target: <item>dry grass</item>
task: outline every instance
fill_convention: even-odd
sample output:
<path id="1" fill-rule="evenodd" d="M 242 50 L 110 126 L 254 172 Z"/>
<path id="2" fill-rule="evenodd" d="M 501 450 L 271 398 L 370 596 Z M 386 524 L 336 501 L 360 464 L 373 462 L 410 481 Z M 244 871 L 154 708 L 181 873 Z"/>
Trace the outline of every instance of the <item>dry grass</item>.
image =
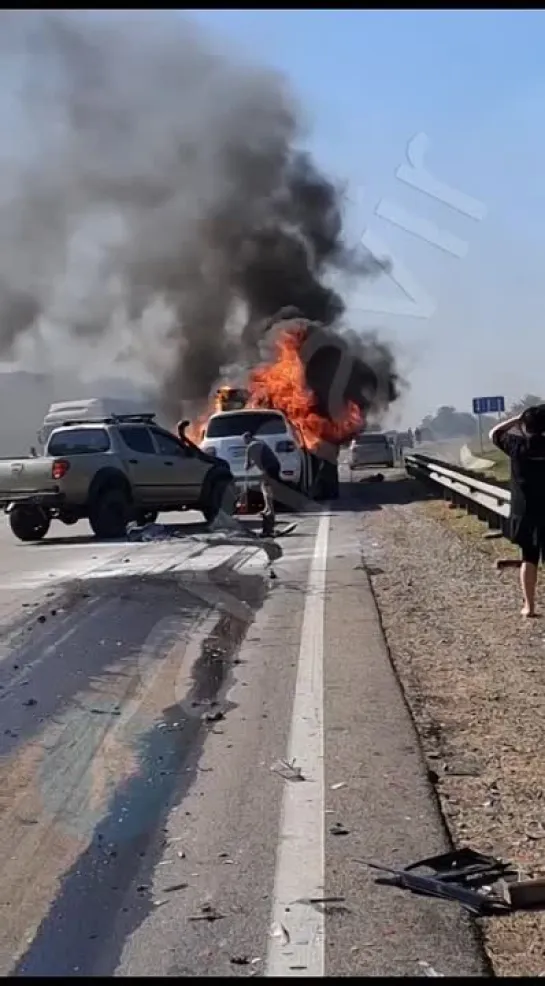
<path id="1" fill-rule="evenodd" d="M 366 529 L 380 548 L 379 573 L 372 578 L 393 660 L 406 692 L 431 767 L 439 774 L 437 789 L 453 841 L 518 862 L 529 875 L 545 875 L 545 839 L 541 839 L 540 821 L 545 817 L 545 769 L 540 758 L 545 728 L 545 644 L 541 622 L 521 620 L 517 571 L 496 572 L 495 559 L 514 551 L 504 540 L 484 540 L 484 525 L 443 504 L 429 503 L 388 506 L 367 516 Z M 545 915 L 522 914 L 516 917 L 483 921 L 483 938 L 496 975 L 531 976 L 545 971 Z"/>
<path id="2" fill-rule="evenodd" d="M 445 500 L 430 500 L 425 505 L 426 513 L 432 518 L 447 526 L 452 532 L 470 540 L 475 550 L 494 561 L 504 558 L 516 559 L 520 556 L 517 548 L 508 540 L 503 537 L 493 537 L 486 525 L 473 515 L 467 513 L 464 509 L 449 505 Z"/>
<path id="3" fill-rule="evenodd" d="M 474 456 L 490 460 L 494 463 L 493 468 L 486 472 L 486 477 L 498 482 L 508 482 L 510 475 L 510 466 L 509 459 L 502 451 L 491 444 L 487 443 L 483 443 L 483 449 L 482 453 L 478 442 L 471 445 L 471 451 Z"/>

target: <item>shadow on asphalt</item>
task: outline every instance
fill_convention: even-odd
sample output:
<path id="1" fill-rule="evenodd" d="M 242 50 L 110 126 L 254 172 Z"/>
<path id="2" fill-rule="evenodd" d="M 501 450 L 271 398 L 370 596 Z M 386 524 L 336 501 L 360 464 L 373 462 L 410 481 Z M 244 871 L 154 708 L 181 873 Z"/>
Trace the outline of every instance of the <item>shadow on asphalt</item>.
<path id="1" fill-rule="evenodd" d="M 13 976 L 50 976 L 113 975 L 127 938 L 156 908 L 152 887 L 153 874 L 164 848 L 164 825 L 172 804 L 179 804 L 195 778 L 206 733 L 214 726 L 202 720 L 207 710 L 219 706 L 218 718 L 234 706 L 223 703 L 240 645 L 268 591 L 263 578 L 231 572 L 225 567 L 207 575 L 248 607 L 246 619 L 224 610 L 202 644 L 193 668 L 191 690 L 182 703 L 173 694 L 165 696 L 161 727 L 140 718 L 126 740 L 137 759 L 137 770 L 114 787 L 105 815 L 99 820 L 80 818 L 83 823 L 82 838 L 90 823 L 92 834 L 90 843 L 63 878 L 56 899 L 31 944 L 14 969 Z M 156 619 L 184 607 L 188 611 L 185 638 L 189 639 L 206 603 L 200 603 L 184 580 L 164 580 L 154 605 L 138 621 L 135 614 L 142 611 L 139 598 L 133 598 L 132 580 L 101 586 L 106 598 L 113 592 L 132 601 L 134 630 L 131 639 L 120 632 L 121 648 L 111 639 L 105 647 L 81 647 L 82 652 L 98 655 L 93 666 L 81 667 L 81 680 L 73 682 L 67 674 L 63 696 L 50 693 L 50 703 L 40 700 L 40 715 L 50 717 L 77 691 L 108 674 L 109 666 L 128 662 L 127 673 L 134 672 L 135 657 Z M 69 783 L 60 769 L 67 750 L 53 748 L 41 765 L 41 797 L 47 811 L 47 788 L 51 785 L 58 799 L 58 777 Z M 168 632 L 162 646 L 152 657 L 162 659 L 172 641 Z M 80 713 L 101 724 L 108 714 L 96 716 L 88 707 Z M 71 650 L 72 659 L 79 649 L 77 631 Z M 62 812 L 55 822 L 55 830 L 62 829 Z M 71 825 L 86 808 L 83 800 Z M 33 728 L 27 723 L 26 738 Z M 40 692 L 34 680 L 35 695 Z M 95 627 L 97 638 L 102 631 Z"/>

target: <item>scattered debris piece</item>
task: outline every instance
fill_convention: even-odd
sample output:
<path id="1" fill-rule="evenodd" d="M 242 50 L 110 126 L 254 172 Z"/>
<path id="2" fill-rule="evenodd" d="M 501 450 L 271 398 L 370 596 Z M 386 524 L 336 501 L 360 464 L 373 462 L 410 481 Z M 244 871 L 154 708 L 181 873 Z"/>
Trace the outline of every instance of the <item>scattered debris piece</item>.
<path id="1" fill-rule="evenodd" d="M 171 893 L 183 890 L 188 888 L 189 884 L 185 882 L 180 882 L 182 883 L 174 884 L 170 885 L 164 888 L 162 892 L 165 893 Z"/>
<path id="2" fill-rule="evenodd" d="M 234 956 L 230 958 L 230 963 L 234 965 L 241 966 L 245 966 L 250 964 L 250 960 L 249 956 L 244 955 L 242 956 Z"/>
<path id="3" fill-rule="evenodd" d="M 341 836 L 350 834 L 348 829 L 345 828 L 342 823 L 336 822 L 330 829 L 330 834 L 337 836 Z"/>
<path id="4" fill-rule="evenodd" d="M 384 481 L 384 474 L 380 473 L 376 473 L 366 477 L 361 478 L 359 481 L 361 483 L 367 482 L 372 483 L 379 483 Z"/>
<path id="5" fill-rule="evenodd" d="M 288 930 L 283 923 L 274 923 L 271 929 L 271 937 L 281 939 L 283 945 L 288 945 L 291 940 Z"/>
<path id="6" fill-rule="evenodd" d="M 212 904 L 207 903 L 201 906 L 201 912 L 198 914 L 189 916 L 188 920 L 193 922 L 198 921 L 204 921 L 213 922 L 223 918 L 224 916 L 216 910 Z"/>
<path id="7" fill-rule="evenodd" d="M 212 723 L 220 721 L 225 718 L 225 714 L 220 710 L 205 713 L 202 717 L 203 721 Z"/>
<path id="8" fill-rule="evenodd" d="M 291 762 L 281 759 L 274 762 L 271 766 L 271 771 L 277 773 L 285 779 L 292 781 L 304 781 L 305 779 L 299 766 L 296 766 L 295 759 Z"/>
<path id="9" fill-rule="evenodd" d="M 375 878 L 375 883 L 405 889 L 419 896 L 427 896 L 457 902 L 478 917 L 504 916 L 522 910 L 545 910 L 545 879 L 521 880 L 519 868 L 513 864 L 478 852 L 467 847 L 452 852 L 418 861 L 400 870 L 363 860 L 358 861 L 387 875 Z M 431 874 L 415 873 L 422 868 L 433 870 Z"/>
<path id="10" fill-rule="evenodd" d="M 23 706 L 30 707 L 36 706 L 38 704 L 36 699 L 32 698 L 30 698 L 22 702 Z"/>
<path id="11" fill-rule="evenodd" d="M 46 618 L 45 615 L 41 614 L 37 619 L 37 622 L 41 624 L 43 624 L 46 622 Z"/>
<path id="12" fill-rule="evenodd" d="M 483 538 L 489 540 L 494 539 L 498 539 L 503 537 L 503 532 L 499 530 L 491 530 L 483 533 Z"/>
<path id="13" fill-rule="evenodd" d="M 522 562 L 518 559 L 508 558 L 501 559 L 497 559 L 495 565 L 496 569 L 501 570 L 508 568 L 520 568 Z"/>
<path id="14" fill-rule="evenodd" d="M 338 790 L 346 786 L 346 782 L 338 782 L 331 785 L 331 790 Z"/>
<path id="15" fill-rule="evenodd" d="M 422 969 L 422 975 L 430 977 L 442 977 L 445 975 L 437 971 L 427 962 L 425 960 L 421 960 L 417 963 Z"/>

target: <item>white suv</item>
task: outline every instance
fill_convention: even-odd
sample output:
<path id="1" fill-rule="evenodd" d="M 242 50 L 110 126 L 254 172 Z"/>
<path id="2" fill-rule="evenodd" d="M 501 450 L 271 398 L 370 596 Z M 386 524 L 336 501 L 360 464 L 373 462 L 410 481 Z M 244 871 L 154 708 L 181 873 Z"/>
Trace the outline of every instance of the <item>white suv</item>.
<path id="1" fill-rule="evenodd" d="M 243 409 L 214 414 L 208 420 L 200 447 L 203 451 L 226 461 L 229 465 L 236 484 L 239 489 L 258 489 L 260 484 L 260 475 L 257 468 L 253 467 L 246 473 L 244 468 L 246 450 L 242 437 L 247 431 L 269 445 L 275 454 L 280 464 L 280 479 L 294 488 L 300 489 L 303 482 L 303 456 L 292 428 L 283 414 L 279 411 L 266 409 Z"/>

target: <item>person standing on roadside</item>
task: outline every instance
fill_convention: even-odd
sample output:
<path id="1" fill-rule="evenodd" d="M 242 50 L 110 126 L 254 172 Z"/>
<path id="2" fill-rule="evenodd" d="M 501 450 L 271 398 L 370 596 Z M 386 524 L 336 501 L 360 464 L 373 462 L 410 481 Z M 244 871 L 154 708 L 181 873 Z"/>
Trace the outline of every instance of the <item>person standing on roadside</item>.
<path id="1" fill-rule="evenodd" d="M 545 561 L 545 404 L 528 408 L 521 414 L 499 423 L 490 430 L 489 437 L 493 444 L 509 456 L 511 465 L 511 493 L 510 534 L 512 542 L 520 548 L 522 560 L 520 572 L 523 606 L 521 612 L 524 617 L 535 617 L 535 598 L 539 563 Z"/>
<path id="2" fill-rule="evenodd" d="M 245 465 L 244 467 L 246 472 L 254 466 L 258 468 L 261 474 L 261 488 L 264 504 L 263 516 L 264 522 L 264 529 L 273 533 L 275 521 L 274 486 L 280 481 L 280 464 L 274 452 L 267 443 L 257 438 L 250 432 L 246 432 L 243 436 L 243 440 L 246 447 Z"/>

